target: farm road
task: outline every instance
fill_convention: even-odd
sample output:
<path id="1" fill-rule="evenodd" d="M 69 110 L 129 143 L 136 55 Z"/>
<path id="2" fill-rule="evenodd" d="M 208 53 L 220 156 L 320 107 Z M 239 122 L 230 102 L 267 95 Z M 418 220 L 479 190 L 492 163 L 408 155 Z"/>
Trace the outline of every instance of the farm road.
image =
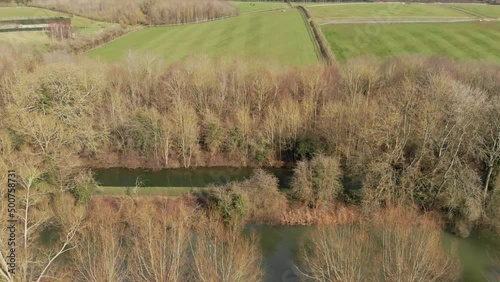
<path id="1" fill-rule="evenodd" d="M 361 20 L 363 19 L 357 20 L 334 20 L 330 21 L 320 24 L 320 26 L 326 25 L 337 24 L 374 24 L 378 23 L 382 24 L 401 23 L 450 23 L 465 22 L 480 21 L 477 19 L 470 18 L 472 19 L 399 19 L 387 20 L 367 19 Z M 483 19 L 483 21 L 496 21 L 496 19 Z"/>

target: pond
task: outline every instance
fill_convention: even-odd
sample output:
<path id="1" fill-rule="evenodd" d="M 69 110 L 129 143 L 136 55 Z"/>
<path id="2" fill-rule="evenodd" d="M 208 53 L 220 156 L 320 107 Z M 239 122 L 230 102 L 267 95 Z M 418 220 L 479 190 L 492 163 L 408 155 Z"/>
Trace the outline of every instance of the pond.
<path id="1" fill-rule="evenodd" d="M 302 240 L 308 236 L 308 232 L 314 227 L 298 226 L 279 226 L 247 225 L 247 233 L 256 232 L 260 239 L 261 249 L 264 259 L 263 263 L 265 270 L 265 282 L 298 282 L 299 278 L 296 274 L 295 265 L 298 255 L 298 248 Z M 465 239 L 457 237 L 445 232 L 443 234 L 445 242 L 457 242 L 459 259 L 462 266 L 462 281 L 467 282 L 477 282 L 488 281 L 485 277 L 493 275 L 495 271 L 499 271 L 498 267 L 491 264 L 488 256 L 488 252 L 495 251 L 500 254 L 500 239 L 494 235 L 483 233 L 476 233 Z"/>

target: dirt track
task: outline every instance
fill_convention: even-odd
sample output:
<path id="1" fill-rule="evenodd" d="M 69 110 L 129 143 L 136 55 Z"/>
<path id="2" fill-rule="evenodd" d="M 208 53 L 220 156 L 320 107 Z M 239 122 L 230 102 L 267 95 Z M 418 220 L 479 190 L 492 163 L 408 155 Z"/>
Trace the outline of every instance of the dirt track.
<path id="1" fill-rule="evenodd" d="M 330 21 L 320 24 L 320 26 L 334 24 L 373 24 L 378 23 L 382 24 L 401 23 L 448 23 L 465 22 L 480 21 L 479 19 L 474 19 L 469 19 L 405 19 L 383 20 L 379 20 L 375 19 L 371 20 L 334 20 Z M 482 21 L 498 21 L 495 19 L 484 19 Z"/>

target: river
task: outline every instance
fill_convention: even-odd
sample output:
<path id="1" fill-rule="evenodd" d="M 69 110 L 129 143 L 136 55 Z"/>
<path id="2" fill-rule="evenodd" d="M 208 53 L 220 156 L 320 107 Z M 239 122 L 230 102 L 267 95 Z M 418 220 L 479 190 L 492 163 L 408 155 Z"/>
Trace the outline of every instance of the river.
<path id="1" fill-rule="evenodd" d="M 246 168 L 210 167 L 212 168 L 180 169 L 167 169 L 155 171 L 140 169 L 129 169 L 121 168 L 99 169 L 94 170 L 94 176 L 97 182 L 102 186 L 134 186 L 138 178 L 141 182 L 141 185 L 147 187 L 151 186 L 168 188 L 169 187 L 205 187 L 212 184 L 220 185 L 233 181 L 240 181 L 250 177 L 254 169 Z M 246 233 L 256 232 L 260 239 L 266 282 L 295 282 L 299 281 L 295 271 L 295 263 L 297 259 L 297 251 L 301 240 L 307 237 L 308 231 L 314 227 L 279 226 L 247 225 Z M 458 241 L 458 252 L 463 271 L 463 282 L 476 282 L 487 281 L 484 275 L 491 275 L 494 271 L 498 271 L 498 266 L 491 265 L 487 253 L 493 250 L 500 253 L 500 239 L 496 236 L 476 232 L 466 239 L 459 238 L 444 231 L 445 242 Z M 279 188 L 284 189 L 289 188 L 292 174 L 292 170 L 277 168 L 265 168 L 264 170 L 274 174 L 279 179 Z M 352 183 L 352 181 L 345 181 L 344 184 Z"/>
<path id="2" fill-rule="evenodd" d="M 244 168 L 222 167 L 203 167 L 194 169 L 167 169 L 152 171 L 154 170 L 118 168 L 98 169 L 93 170 L 95 180 L 102 186 L 119 186 L 126 187 L 135 186 L 137 180 L 141 181 L 141 186 L 146 187 L 165 187 L 166 190 L 169 187 L 206 187 L 212 184 L 219 185 L 234 181 L 241 181 L 250 177 L 254 169 L 245 167 Z M 281 168 L 264 168 L 264 170 L 273 174 L 278 178 L 280 188 L 289 188 L 292 174 L 292 170 Z"/>

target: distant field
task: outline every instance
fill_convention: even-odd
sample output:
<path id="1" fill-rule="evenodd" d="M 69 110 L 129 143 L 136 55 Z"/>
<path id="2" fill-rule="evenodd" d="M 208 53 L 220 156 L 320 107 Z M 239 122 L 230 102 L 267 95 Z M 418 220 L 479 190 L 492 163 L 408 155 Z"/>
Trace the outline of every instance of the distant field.
<path id="1" fill-rule="evenodd" d="M 0 10 L 0 20 L 15 18 L 28 18 L 45 17 L 64 16 L 68 17 L 69 15 L 62 13 L 56 12 L 49 10 L 36 8 L 26 7 L 2 7 Z M 84 34 L 98 31 L 103 28 L 110 26 L 112 24 L 92 20 L 76 16 L 72 16 L 72 26 L 76 29 L 78 33 Z"/>
<path id="2" fill-rule="evenodd" d="M 140 52 L 150 52 L 163 56 L 167 64 L 193 55 L 204 54 L 214 57 L 226 55 L 252 59 L 259 59 L 275 61 L 288 65 L 302 65 L 314 63 L 318 61 L 314 46 L 304 21 L 300 13 L 294 9 L 287 9 L 286 12 L 272 11 L 244 14 L 233 18 L 206 23 L 169 27 L 146 28 L 130 34 L 93 51 L 89 52 L 89 56 L 102 58 L 109 61 L 117 61 L 123 58 L 128 50 Z"/>
<path id="3" fill-rule="evenodd" d="M 261 11 L 273 9 L 286 8 L 287 4 L 284 2 L 247 2 L 231 1 L 231 5 L 232 4 L 240 9 L 240 14 L 251 12 Z"/>
<path id="4" fill-rule="evenodd" d="M 375 19 L 380 20 L 403 19 L 428 19 L 459 18 L 470 18 L 472 16 L 448 7 L 440 5 L 428 4 L 400 4 L 376 3 L 374 4 L 338 4 L 311 6 L 308 8 L 313 16 L 319 24 L 334 20 L 359 19 Z"/>
<path id="5" fill-rule="evenodd" d="M 457 59 L 483 59 L 500 62 L 500 22 L 467 22 L 469 23 L 421 24 L 377 24 L 333 25 L 323 26 L 323 31 L 336 57 L 340 61 L 366 54 L 384 57 L 407 54 L 445 55 Z"/>
<path id="6" fill-rule="evenodd" d="M 482 16 L 485 17 L 496 18 L 500 18 L 500 5 L 494 5 L 472 4 L 454 4 L 452 6 L 469 11 Z"/>
<path id="7" fill-rule="evenodd" d="M 7 44 L 24 45 L 36 47 L 40 48 L 43 50 L 48 50 L 50 44 L 50 40 L 43 31 L 26 31 L 22 32 L 0 32 L 0 45 Z"/>
<path id="8" fill-rule="evenodd" d="M 24 7 L 2 7 L 0 10 L 0 19 L 19 18 L 43 17 L 61 16 L 65 16 L 65 14 L 48 10 L 36 8 Z"/>

